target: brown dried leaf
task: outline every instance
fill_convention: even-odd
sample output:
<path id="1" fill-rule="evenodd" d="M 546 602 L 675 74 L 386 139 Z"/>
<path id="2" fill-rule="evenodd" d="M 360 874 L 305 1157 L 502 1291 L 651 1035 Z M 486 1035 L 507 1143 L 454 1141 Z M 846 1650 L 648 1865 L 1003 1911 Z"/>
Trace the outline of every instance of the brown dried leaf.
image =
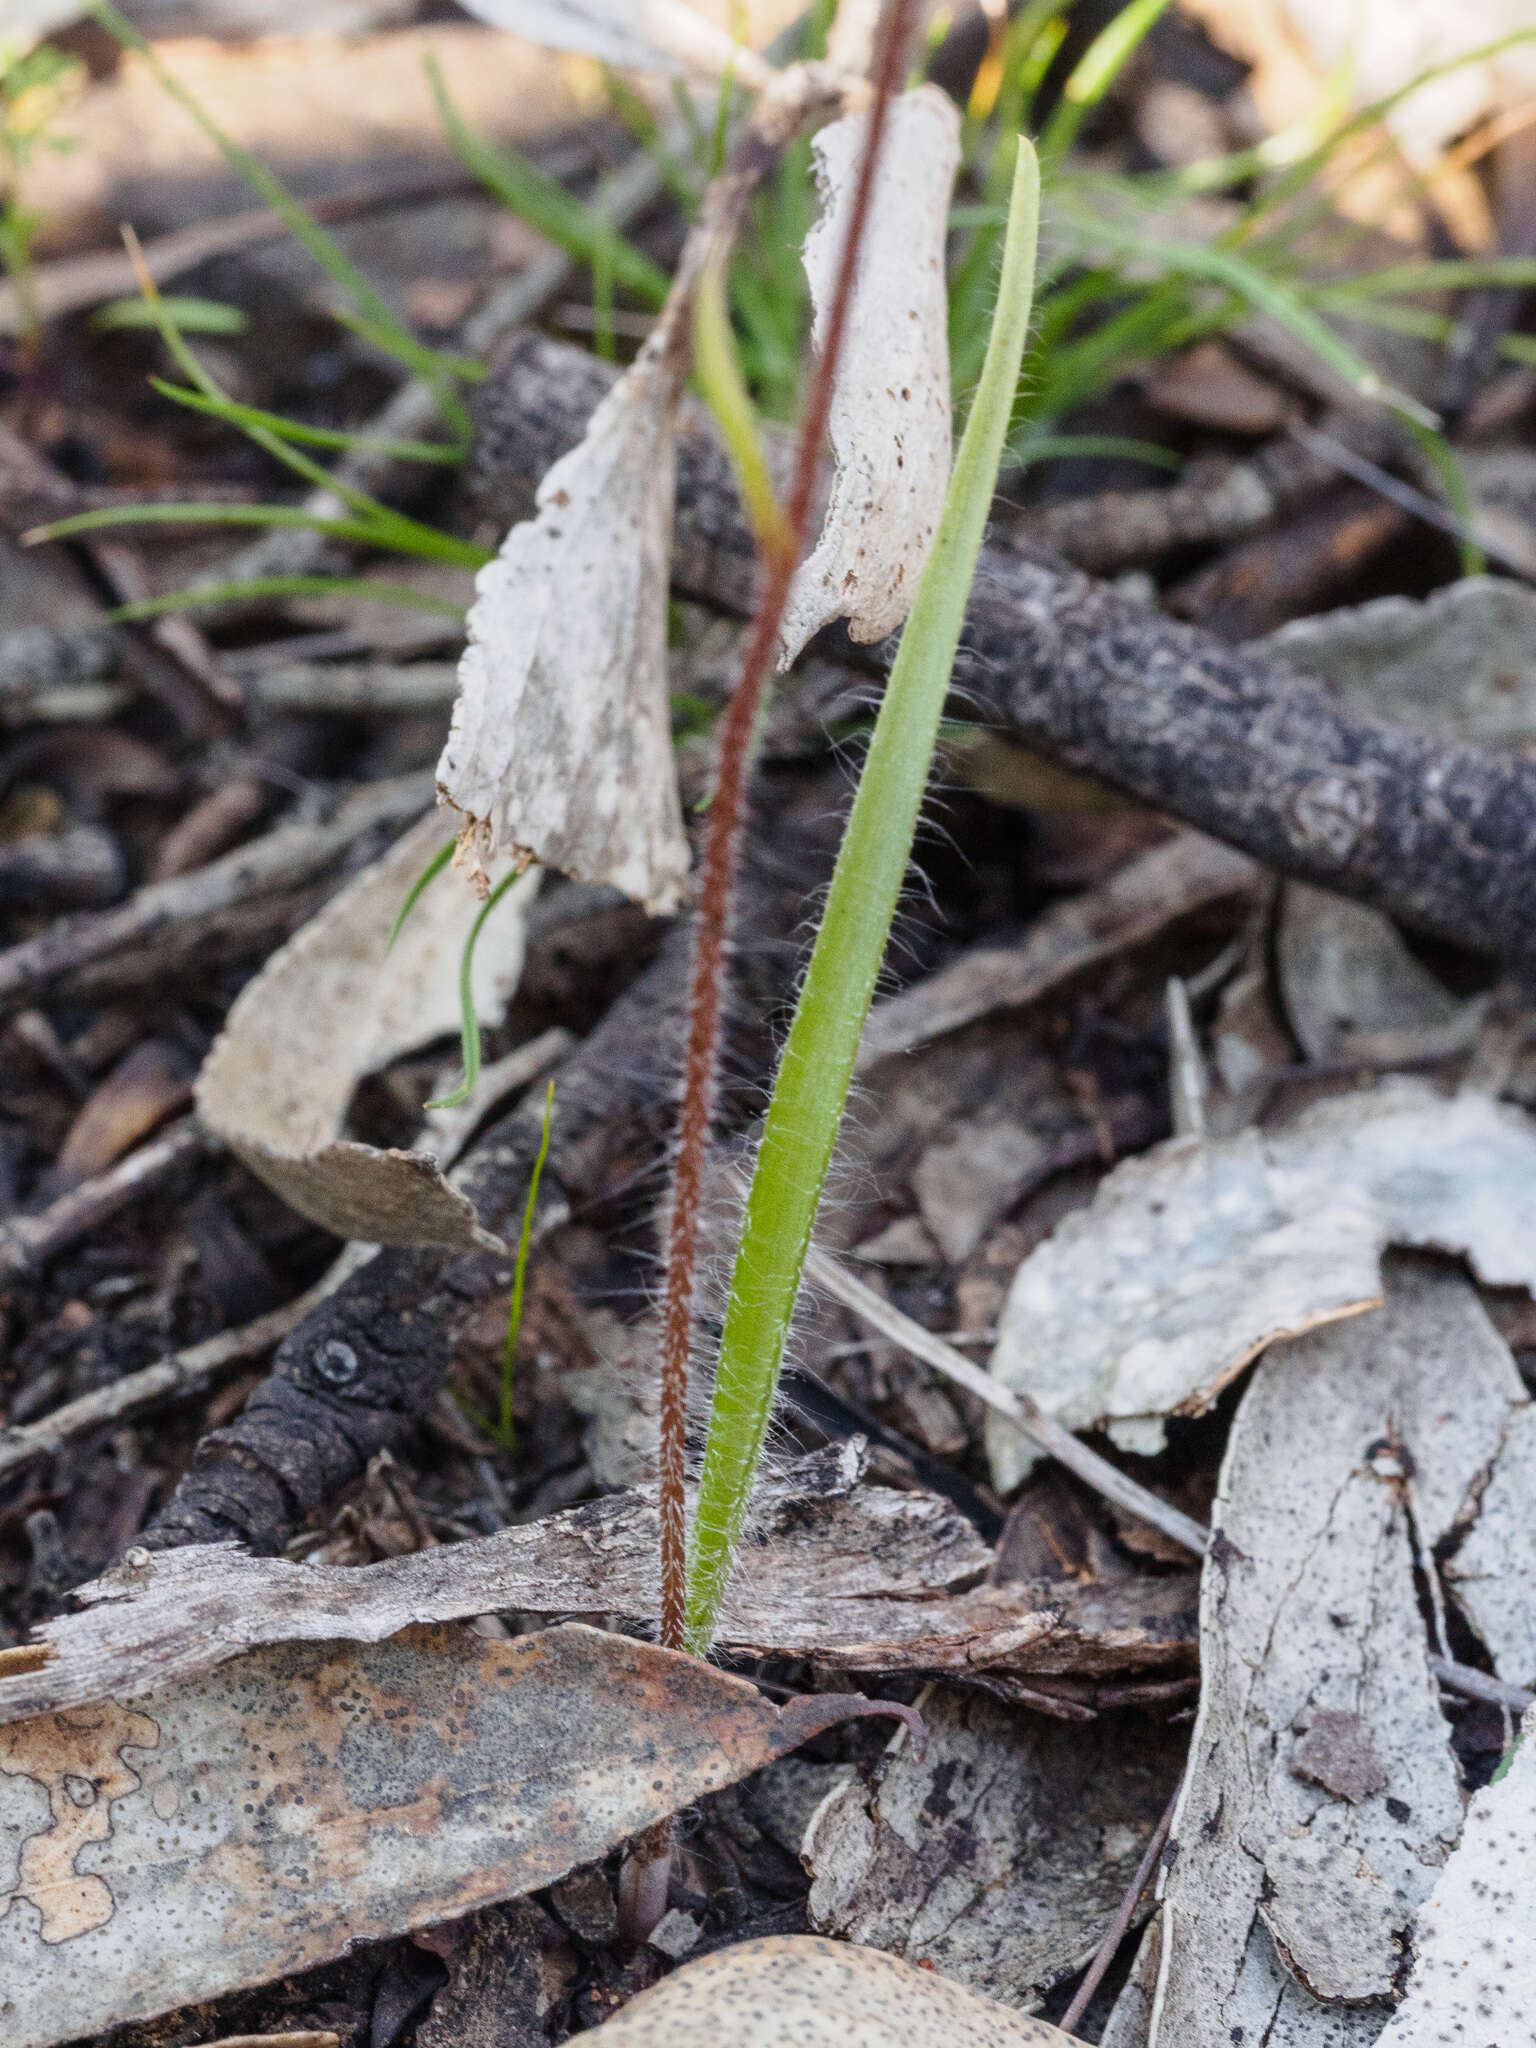
<path id="1" fill-rule="evenodd" d="M 46 1623 L 40 1638 L 54 1655 L 37 1669 L 0 1676 L 0 1722 L 188 1683 L 258 1646 L 333 1640 L 379 1641 L 404 1629 L 500 1610 L 646 1619 L 657 1611 L 658 1535 L 653 1493 L 611 1496 L 490 1537 L 352 1568 L 258 1558 L 221 1545 L 129 1554 L 124 1563 L 75 1594 L 85 1610 Z M 938 1497 L 859 1484 L 863 1457 L 852 1447 L 804 1460 L 765 1491 L 757 1507 L 751 1574 L 731 1589 L 721 1630 L 722 1645 L 737 1653 L 802 1655 L 843 1670 L 1084 1673 L 1188 1667 L 1193 1633 L 1191 1575 L 1084 1588 L 976 1584 L 994 1560 L 970 1523 Z"/>
<path id="2" fill-rule="evenodd" d="M 952 451 L 944 253 L 951 191 L 959 159 L 959 116 L 953 103 L 934 86 L 923 86 L 892 101 L 867 217 L 853 297 L 836 372 L 829 429 L 837 467 L 821 538 L 795 574 L 780 634 L 780 666 L 786 667 L 821 626 L 843 616 L 854 641 L 876 642 L 895 630 L 907 616 L 947 489 Z M 869 116 L 858 112 L 822 128 L 812 144 L 824 208 L 805 245 L 805 267 L 815 309 L 814 340 L 821 346 L 848 229 Z"/>
<path id="3" fill-rule="evenodd" d="M 12 1875 L 0 1895 L 0 1963 L 6 2048 L 41 2048 L 309 1967 L 360 1941 L 401 1933 L 549 1883 L 687 1804 L 783 1755 L 867 1703 L 830 1694 L 799 1698 L 780 1711 L 751 1685 L 699 1661 L 573 1624 L 511 1641 L 489 1641 L 466 1629 L 419 1630 L 386 1644 L 267 1648 L 187 1686 L 14 1723 L 0 1734 L 0 1832 Z"/>
<path id="4" fill-rule="evenodd" d="M 689 863 L 671 742 L 665 641 L 673 499 L 673 413 L 678 367 L 664 348 L 648 346 L 597 406 L 583 440 L 550 469 L 539 488 L 537 517 L 512 527 L 496 560 L 479 572 L 460 673 L 461 691 L 438 769 L 440 800 L 462 813 L 461 856 L 479 878 L 494 856 L 538 861 L 586 881 L 612 884 L 660 916 L 677 908 Z"/>
<path id="5" fill-rule="evenodd" d="M 240 994 L 199 1075 L 195 1099 L 202 1121 L 293 1208 L 341 1237 L 369 1242 L 500 1248 L 428 1154 L 368 1146 L 339 1136 L 352 1092 L 360 1077 L 406 1051 L 458 1029 L 458 961 L 480 905 L 455 877 L 439 878 L 418 901 L 391 951 L 388 935 L 407 892 L 445 838 L 443 822 L 430 814 L 334 898 L 275 955 Z M 476 1008 L 483 1021 L 500 1016 L 522 970 L 524 916 L 539 879 L 522 881 L 488 919 L 474 957 Z"/>
<path id="6" fill-rule="evenodd" d="M 610 2034 L 610 2048 L 696 2048 L 701 2041 L 726 2039 L 739 2048 L 849 2048 L 991 2048 L 1083 2048 L 1083 2044 L 1045 2022 L 1027 2018 L 929 1971 L 874 1950 L 805 1936 L 760 1939 L 735 1945 L 688 1965 L 632 2001 L 600 2030 Z"/>
<path id="7" fill-rule="evenodd" d="M 1105 1425 L 1124 1449 L 1155 1452 L 1168 1413 L 1201 1410 L 1242 1367 L 1274 1339 L 1370 1309 L 1380 1300 L 1380 1255 L 1391 1244 L 1462 1253 L 1489 1285 L 1536 1285 L 1536 1129 L 1522 1112 L 1476 1093 L 1444 1098 L 1424 1083 L 1397 1078 L 1370 1090 L 1323 1101 L 1277 1132 L 1246 1130 L 1228 1139 L 1170 1140 L 1108 1174 L 1090 1207 L 1074 1213 L 1019 1267 L 1003 1311 L 990 1370 L 1006 1385 L 1030 1396 L 1071 1429 Z M 1012 1488 L 1033 1461 L 1015 1432 L 989 1427 L 989 1446 L 998 1487 Z"/>

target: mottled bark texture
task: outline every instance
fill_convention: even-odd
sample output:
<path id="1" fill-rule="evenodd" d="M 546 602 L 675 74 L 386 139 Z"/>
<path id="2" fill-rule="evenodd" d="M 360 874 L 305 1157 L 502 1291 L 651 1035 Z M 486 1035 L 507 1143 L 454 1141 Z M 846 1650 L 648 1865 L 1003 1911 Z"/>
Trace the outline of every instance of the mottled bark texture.
<path id="1" fill-rule="evenodd" d="M 1327 687 L 1164 616 L 1025 543 L 996 539 L 983 550 L 955 679 L 957 712 L 1000 728 L 1022 742 L 1178 815 L 1281 870 L 1374 904 L 1411 925 L 1497 957 L 1522 976 L 1536 974 L 1536 899 L 1526 884 L 1536 843 L 1536 764 L 1390 723 L 1349 708 Z M 543 468 L 579 435 L 587 413 L 613 373 L 580 351 L 531 335 L 509 343 L 479 394 L 479 439 L 474 484 L 480 507 L 500 521 L 518 515 Z M 752 548 L 724 456 L 697 417 L 680 438 L 674 580 L 689 593 L 739 610 L 751 602 Z"/>

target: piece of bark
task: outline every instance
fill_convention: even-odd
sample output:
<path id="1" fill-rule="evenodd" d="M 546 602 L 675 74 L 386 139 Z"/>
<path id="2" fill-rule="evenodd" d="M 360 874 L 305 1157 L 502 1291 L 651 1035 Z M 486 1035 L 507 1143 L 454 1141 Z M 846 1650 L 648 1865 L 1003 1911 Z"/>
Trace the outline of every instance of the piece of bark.
<path id="1" fill-rule="evenodd" d="M 897 1739 L 872 1785 L 855 1777 L 815 1811 L 801 1853 L 813 1875 L 808 1914 L 817 1930 L 903 1957 L 1014 2008 L 1034 2009 L 1041 1994 L 1091 1952 L 1106 1921 L 1112 1916 L 1179 1777 L 1185 1744 L 1178 1732 L 1147 1726 L 1129 1746 L 1121 1722 L 1075 1725 L 1023 1715 L 983 1696 L 939 1688 L 921 1699 L 927 1742 L 921 1759 Z"/>
<path id="2" fill-rule="evenodd" d="M 0 1010 L 8 1010 L 45 994 L 75 990 L 90 972 L 127 954 L 152 957 L 155 944 L 170 937 L 195 948 L 232 913 L 253 902 L 282 895 L 337 870 L 349 851 L 369 833 L 398 831 L 431 803 L 431 778 L 417 774 L 365 786 L 344 796 L 326 822 L 282 824 L 260 839 L 188 875 L 140 889 L 116 908 L 58 920 L 47 930 L 0 953 Z"/>
<path id="3" fill-rule="evenodd" d="M 395 1935 L 540 1887 L 873 1704 L 857 1695 L 806 1695 L 777 1708 L 750 1684 L 696 1660 L 574 1624 L 511 1641 L 489 1641 L 466 1629 L 418 1630 L 385 1645 L 321 1644 L 263 1650 L 192 1683 L 8 1725 L 0 1735 L 0 1817 L 19 1854 L 0 1904 L 0 1975 L 5 1983 L 7 2048 L 39 2048 L 290 1974 L 343 1953 L 352 1942 Z"/>
<path id="4" fill-rule="evenodd" d="M 721 1623 L 720 1646 L 736 1655 L 805 1657 L 839 1670 L 937 1672 L 988 1681 L 1028 1672 L 1069 1676 L 1188 1671 L 1193 1637 L 1192 1574 L 1087 1587 L 981 1583 L 993 1555 L 959 1511 L 935 1496 L 862 1484 L 863 1452 L 850 1444 L 807 1458 L 764 1488 L 755 1525 L 752 1572 L 732 1589 Z M 620 1618 L 630 1627 L 649 1628 L 658 1606 L 656 1511 L 653 1491 L 615 1495 L 487 1537 L 356 1568 L 253 1558 L 227 1548 L 198 1546 L 160 1555 L 141 1548 L 77 1596 L 83 1611 L 47 1623 L 39 1640 L 53 1654 L 35 1670 L 0 1677 L 0 1721 L 191 1682 L 250 1649 L 300 1641 L 379 1641 L 409 1626 L 436 1624 L 496 1611 Z"/>
<path id="5" fill-rule="evenodd" d="M 1356 712 L 1318 684 L 1137 604 L 1046 555 L 995 538 L 982 552 L 954 678 L 960 714 L 1002 728 L 1025 744 L 1177 815 L 1276 868 L 1373 903 L 1402 920 L 1536 973 L 1536 906 L 1525 883 L 1536 842 L 1536 763 L 1505 759 Z M 510 342 L 478 394 L 476 476 L 481 501 L 501 515 L 525 505 L 538 476 L 576 439 L 611 372 L 582 352 L 527 334 Z M 673 580 L 688 592 L 740 611 L 751 605 L 753 547 L 723 452 L 685 407 L 679 441 Z"/>
<path id="6" fill-rule="evenodd" d="M 1460 1781 L 1431 1672 L 1415 1580 L 1416 1565 L 1469 1509 L 1510 1410 L 1512 1362 L 1465 1281 L 1443 1269 L 1405 1262 L 1393 1272 L 1384 1310 L 1274 1348 L 1260 1366 L 1235 1422 L 1220 1482 L 1202 1594 L 1202 1700 L 1161 1891 L 1164 1955 L 1150 2048 L 1228 2048 L 1233 2036 L 1310 2048 L 1375 2041 L 1394 1988 L 1404 1933 L 1462 1827 Z M 1318 1784 L 1316 1731 L 1325 1712 L 1348 1724 L 1357 1766 L 1342 1797 Z"/>
<path id="7" fill-rule="evenodd" d="M 1088 1207 L 1073 1213 L 1021 1263 L 1004 1306 L 990 1371 L 1074 1430 L 1103 1425 L 1122 1448 L 1149 1454 L 1161 1446 L 1167 1414 L 1202 1411 L 1245 1365 L 1273 1340 L 1372 1309 L 1380 1300 L 1382 1253 L 1393 1244 L 1463 1253 L 1488 1285 L 1529 1286 L 1536 1280 L 1536 1125 L 1521 1111 L 1470 1091 L 1447 1099 L 1422 1082 L 1394 1077 L 1376 1088 L 1322 1101 L 1279 1130 L 1206 1140 L 1175 1139 L 1113 1169 Z M 997 1485 L 1006 1491 L 1026 1474 L 1032 1457 L 1015 1433 L 988 1424 L 988 1441 Z"/>

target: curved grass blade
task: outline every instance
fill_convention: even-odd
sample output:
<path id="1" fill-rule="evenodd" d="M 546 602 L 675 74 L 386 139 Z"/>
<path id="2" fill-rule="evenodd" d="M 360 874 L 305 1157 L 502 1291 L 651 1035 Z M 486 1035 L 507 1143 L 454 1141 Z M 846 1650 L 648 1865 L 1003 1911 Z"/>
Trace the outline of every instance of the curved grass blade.
<path id="1" fill-rule="evenodd" d="M 482 1040 L 472 987 L 473 959 L 480 935 L 489 916 L 501 899 L 520 877 L 522 870 L 513 868 L 493 889 L 482 906 L 467 937 L 460 961 L 459 984 L 461 1011 L 461 1053 L 463 1077 L 459 1085 L 449 1094 L 429 1102 L 426 1107 L 430 1109 L 459 1107 L 468 1100 L 479 1078 L 482 1064 Z"/>
<path id="2" fill-rule="evenodd" d="M 362 432 L 318 427 L 224 397 L 216 401 L 200 391 L 151 375 L 147 381 L 160 395 L 188 409 L 223 420 L 239 428 L 259 427 L 289 442 L 339 451 L 371 451 L 395 460 L 454 467 L 461 465 L 463 452 L 448 444 L 378 437 Z"/>
<path id="3" fill-rule="evenodd" d="M 813 1223 L 846 1099 L 858 1047 L 906 868 L 1015 394 L 1029 320 L 1039 208 L 1039 175 L 1033 150 L 1020 141 L 998 303 L 988 353 L 941 516 L 878 717 L 764 1125 L 731 1281 L 689 1559 L 686 1644 L 700 1655 L 710 1646 L 761 1454 Z"/>
<path id="4" fill-rule="evenodd" d="M 392 924 L 386 943 L 386 953 L 391 950 L 411 912 L 431 883 L 450 864 L 457 842 L 450 838 L 435 855 L 411 885 Z"/>
<path id="5" fill-rule="evenodd" d="M 119 606 L 106 615 L 115 622 L 132 623 L 169 613 L 266 598 L 332 596 L 371 601 L 407 609 L 416 609 L 462 622 L 465 607 L 450 600 L 407 586 L 360 578 L 294 575 L 253 578 L 178 590 Z"/>
<path id="6" fill-rule="evenodd" d="M 523 1211 L 512 1284 L 508 1324 L 502 1352 L 498 1437 L 507 1450 L 515 1446 L 513 1405 L 515 1353 L 523 1314 L 525 1283 L 535 1209 L 542 1174 L 549 1150 L 556 1083 L 551 1079 L 547 1086 L 539 1145 L 533 1164 Z"/>
<path id="7" fill-rule="evenodd" d="M 63 539 L 108 528 L 154 525 L 186 526 L 215 525 L 303 528 L 370 546 L 388 546 L 391 551 L 477 569 L 492 558 L 488 551 L 428 528 L 423 535 L 390 533 L 386 539 L 374 522 L 313 515 L 300 506 L 235 504 L 213 500 L 104 507 L 73 515 L 34 529 L 21 537 L 26 544 Z"/>

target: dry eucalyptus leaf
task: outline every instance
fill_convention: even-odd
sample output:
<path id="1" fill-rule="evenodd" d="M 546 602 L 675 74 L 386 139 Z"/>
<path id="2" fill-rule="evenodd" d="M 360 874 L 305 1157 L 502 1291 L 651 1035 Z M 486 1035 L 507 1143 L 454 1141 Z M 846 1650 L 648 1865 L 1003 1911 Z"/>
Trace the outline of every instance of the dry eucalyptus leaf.
<path id="1" fill-rule="evenodd" d="M 683 0 L 464 0 L 468 13 L 546 47 L 572 51 L 606 64 L 666 73 L 684 72 L 718 80 L 729 75 L 749 90 L 760 90 L 773 73 L 757 54 Z"/>
<path id="2" fill-rule="evenodd" d="M 932 85 L 896 97 L 889 109 L 835 380 L 829 426 L 836 468 L 821 538 L 795 574 L 781 627 L 779 665 L 787 667 L 814 633 L 834 619 L 845 618 L 854 641 L 879 642 L 905 620 L 945 497 L 951 459 L 951 414 L 944 254 L 951 192 L 959 158 L 959 115 L 952 101 Z M 823 210 L 805 245 L 804 261 L 815 313 L 814 343 L 823 343 L 858 180 L 869 116 L 858 112 L 822 128 L 813 143 Z"/>
<path id="3" fill-rule="evenodd" d="M 269 960 L 238 997 L 197 1079 L 196 1100 L 200 1119 L 293 1208 L 342 1238 L 389 1244 L 498 1249 L 500 1243 L 481 1228 L 467 1199 L 448 1184 L 431 1155 L 359 1144 L 339 1135 L 357 1080 L 401 1054 L 458 1029 L 460 954 L 480 907 L 473 893 L 452 876 L 439 878 L 419 899 L 391 951 L 388 934 L 409 889 L 445 840 L 443 821 L 430 814 L 332 900 Z M 522 971 L 524 919 L 539 879 L 530 875 L 488 917 L 473 961 L 476 1009 L 483 1022 L 501 1015 Z"/>
<path id="4" fill-rule="evenodd" d="M 1276 938 L 1278 976 L 1289 1022 L 1307 1058 L 1319 1062 L 1357 1058 L 1385 1064 L 1436 1053 L 1469 1049 L 1475 1040 L 1486 1003 L 1458 1000 L 1416 959 L 1392 921 L 1374 908 L 1304 884 L 1289 881 L 1283 889 Z"/>
<path id="5" fill-rule="evenodd" d="M 750 1684 L 693 1659 L 573 1624 L 514 1640 L 490 1641 L 467 1629 L 422 1630 L 370 1648 L 331 1644 L 265 1649 L 189 1685 L 14 1723 L 0 1731 L 0 1875 L 0 1980 L 6 2048 L 40 2048 L 308 1968 L 360 1941 L 398 1934 L 549 1883 L 693 1801 L 777 1759 L 869 1703 L 839 1695 L 806 1695 L 780 1710 Z"/>
<path id="6" fill-rule="evenodd" d="M 1202 1698 L 1162 1888 L 1164 1957 L 1150 2048 L 1227 2048 L 1234 2038 L 1320 2048 L 1375 2042 L 1395 1987 L 1403 1936 L 1463 1825 L 1459 1776 L 1433 1679 L 1415 1575 L 1419 1561 L 1469 1513 L 1521 1389 L 1510 1355 L 1465 1280 L 1444 1266 L 1392 1261 L 1383 1310 L 1274 1347 L 1260 1365 L 1236 1417 L 1220 1480 L 1202 1592 Z"/>
<path id="7" fill-rule="evenodd" d="M 1049 2024 L 1020 2015 L 934 1973 L 876 1951 L 812 1936 L 764 1938 L 731 1946 L 686 1966 L 633 2000 L 599 2030 L 609 2032 L 611 2048 L 698 2048 L 699 2042 L 726 2039 L 736 2048 L 896 2048 L 1082 2048 L 1082 2044 Z"/>
<path id="8" fill-rule="evenodd" d="M 1119 1717 L 1070 1724 L 1018 1712 L 977 1692 L 935 1688 L 919 1704 L 927 1739 L 922 1757 L 898 1738 L 873 1782 L 852 1777 L 815 1810 L 800 1852 L 814 1878 L 808 1908 L 814 1927 L 922 1964 L 1008 2006 L 1025 2007 L 1093 1950 L 1120 1902 L 1180 1775 L 1185 1747 L 1183 1732 L 1144 1724 L 1130 1744 Z"/>
<path id="9" fill-rule="evenodd" d="M 1072 1430 L 1103 1424 L 1125 1449 L 1150 1453 L 1160 1446 L 1167 1414 L 1202 1410 L 1244 1365 L 1274 1339 L 1374 1307 L 1380 1296 L 1379 1255 L 1391 1244 L 1464 1254 L 1480 1278 L 1491 1285 L 1536 1286 L 1536 1128 L 1522 1112 L 1470 1091 L 1447 1099 L 1422 1082 L 1400 1079 L 1319 1103 L 1282 1129 L 1217 1139 L 1168 1141 L 1109 1173 L 1088 1208 L 1073 1213 L 1019 1267 L 1003 1310 L 991 1370 L 1004 1384 L 1031 1397 Z M 1009 1490 L 1028 1472 L 1034 1455 L 1016 1433 L 989 1425 L 989 1448 L 997 1486 Z"/>
<path id="10" fill-rule="evenodd" d="M 223 1545 L 129 1552 L 124 1562 L 74 1595 L 82 1610 L 51 1620 L 38 1634 L 49 1658 L 35 1669 L 0 1675 L 0 1723 L 191 1682 L 258 1647 L 335 1640 L 380 1641 L 412 1625 L 438 1624 L 493 1611 L 620 1617 L 642 1623 L 657 1611 L 658 1537 L 654 1493 L 611 1496 L 492 1536 L 352 1568 L 256 1557 Z M 991 1678 L 1019 1670 L 1089 1674 L 1189 1667 L 1195 1630 L 1191 1574 L 1099 1587 L 977 1585 L 994 1558 L 968 1521 L 939 1497 L 862 1484 L 863 1451 L 850 1446 L 804 1459 L 764 1488 L 755 1512 L 752 1568 L 728 1597 L 720 1639 L 733 1653 L 802 1655 L 845 1670 L 946 1670 Z"/>
<path id="11" fill-rule="evenodd" d="M 1379 2038 L 1379 2048 L 1440 2048 L 1445 2042 L 1513 2048 L 1530 2037 L 1536 2008 L 1536 1709 L 1526 1715 L 1519 1744 L 1506 1775 L 1474 1796 L 1461 1840 L 1412 1926 L 1413 1967 L 1404 2000 Z"/>
<path id="12" fill-rule="evenodd" d="M 1421 600 L 1392 596 L 1287 623 L 1254 647 L 1304 673 L 1337 682 L 1349 702 L 1374 714 L 1486 745 L 1528 745 L 1536 741 L 1536 592 L 1509 577 L 1462 579 Z"/>
<path id="13" fill-rule="evenodd" d="M 513 527 L 496 559 L 479 572 L 460 672 L 461 691 L 438 769 L 440 799 L 462 813 L 461 856 L 479 878 L 497 855 L 537 861 L 584 881 L 612 884 L 659 916 L 678 907 L 689 864 L 671 742 L 666 655 L 666 611 L 673 504 L 675 362 L 663 349 L 647 347 L 597 406 L 583 440 L 550 469 L 539 488 L 536 517 Z"/>

